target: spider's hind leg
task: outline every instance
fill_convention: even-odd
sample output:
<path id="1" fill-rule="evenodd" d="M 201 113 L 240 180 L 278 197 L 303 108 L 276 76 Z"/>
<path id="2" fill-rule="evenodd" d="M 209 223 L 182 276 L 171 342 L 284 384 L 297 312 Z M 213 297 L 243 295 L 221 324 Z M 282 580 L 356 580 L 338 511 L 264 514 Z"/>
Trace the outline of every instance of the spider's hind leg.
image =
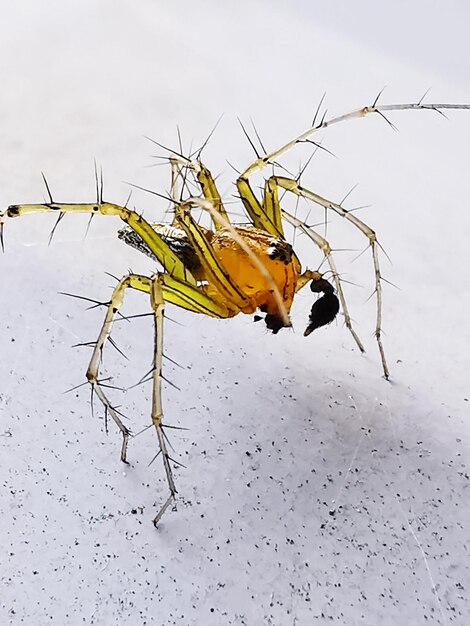
<path id="1" fill-rule="evenodd" d="M 48 212 L 60 214 L 87 213 L 93 215 L 99 214 L 118 217 L 126 223 L 146 245 L 150 252 L 161 264 L 168 273 L 178 279 L 196 284 L 195 280 L 182 261 L 144 218 L 135 211 L 110 202 L 101 201 L 96 203 L 54 203 L 11 205 L 7 210 L 0 214 L 0 236 L 3 232 L 3 225 L 7 218 L 14 218 L 29 214 Z"/>

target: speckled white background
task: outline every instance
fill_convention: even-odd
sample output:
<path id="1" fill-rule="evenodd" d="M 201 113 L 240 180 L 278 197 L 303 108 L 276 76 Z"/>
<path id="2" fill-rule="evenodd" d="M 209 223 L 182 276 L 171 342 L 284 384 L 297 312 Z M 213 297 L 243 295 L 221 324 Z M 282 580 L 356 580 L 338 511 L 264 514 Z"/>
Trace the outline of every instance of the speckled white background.
<path id="1" fill-rule="evenodd" d="M 367 253 L 352 263 L 365 242 L 334 219 L 327 229 L 334 247 L 352 249 L 336 253 L 346 286 L 353 317 L 369 351 L 361 358 L 340 321 L 304 340 L 302 332 L 313 297 L 301 293 L 293 310 L 294 330 L 271 336 L 248 316 L 217 322 L 168 308 L 165 352 L 183 368 L 166 363 L 166 376 L 181 389 L 165 388 L 167 421 L 190 429 L 175 432 L 172 442 L 184 467 L 175 470 L 180 495 L 177 512 L 169 512 L 157 532 L 150 522 L 166 491 L 160 463 L 149 466 L 157 445 L 150 430 L 130 442 L 128 469 L 119 464 L 119 437 L 113 426 L 105 435 L 100 407 L 91 415 L 87 388 L 63 392 L 83 381 L 90 349 L 71 346 L 95 339 L 104 312 L 58 294 L 64 291 L 106 301 L 113 281 L 105 272 L 152 271 L 152 263 L 116 240 L 114 219 L 95 220 L 85 241 L 87 217 L 64 218 L 49 248 L 47 242 L 52 223 L 48 216 L 29 217 L 6 224 L 6 252 L 0 257 L 0 372 L 1 522 L 0 619 L 2 624 L 308 625 L 318 623 L 381 625 L 468 624 L 470 620 L 469 515 L 469 409 L 468 234 L 470 227 L 470 113 L 449 113 L 450 121 L 431 113 L 407 113 L 390 116 L 400 131 L 394 134 L 380 118 L 353 122 L 325 133 L 324 144 L 339 157 L 318 154 L 303 177 L 303 184 L 337 201 L 359 182 L 346 206 L 370 205 L 360 216 L 373 224 L 394 264 L 382 259 L 385 276 L 400 288 L 385 286 L 384 329 L 393 382 L 383 381 L 373 337 L 372 271 Z M 40 172 L 45 171 L 56 200 L 85 201 L 94 198 L 93 158 L 104 168 L 106 198 L 123 203 L 130 191 L 124 180 L 161 190 L 169 188 L 167 168 L 148 168 L 156 151 L 143 134 L 177 147 L 177 123 L 186 146 L 200 144 L 221 114 L 225 115 L 204 156 L 226 198 L 233 196 L 231 163 L 242 169 L 253 156 L 235 118 L 253 119 L 267 147 L 274 148 L 307 126 L 324 91 L 331 115 L 370 103 L 385 84 L 384 102 L 416 100 L 431 86 L 429 99 L 470 103 L 468 25 L 470 16 L 466 2 L 448 1 L 443 9 L 424 1 L 383 3 L 261 2 L 257 3 L 80 1 L 0 2 L 0 205 L 43 200 Z M 152 329 L 145 320 L 116 324 L 115 340 L 131 359 L 127 362 L 108 346 L 103 369 L 119 386 L 135 383 L 150 366 Z M 114 394 L 135 433 L 148 424 L 150 388 Z M 166 205 L 153 197 L 135 192 L 131 202 L 152 219 L 161 218 Z M 319 264 L 319 254 L 298 237 L 296 245 L 312 268 Z M 146 312 L 146 299 L 130 293 L 125 313 Z M 295 171 L 307 153 L 292 154 L 286 162 Z"/>

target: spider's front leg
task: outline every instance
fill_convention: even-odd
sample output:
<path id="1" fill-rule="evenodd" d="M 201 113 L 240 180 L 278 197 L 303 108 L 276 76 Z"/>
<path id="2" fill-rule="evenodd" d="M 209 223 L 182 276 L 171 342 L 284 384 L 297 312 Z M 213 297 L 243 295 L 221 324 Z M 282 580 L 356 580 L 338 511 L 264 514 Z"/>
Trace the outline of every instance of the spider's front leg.
<path id="1" fill-rule="evenodd" d="M 14 218 L 37 213 L 57 213 L 58 221 L 66 214 L 86 213 L 92 216 L 96 215 L 117 216 L 127 224 L 145 243 L 156 259 L 160 262 L 167 272 L 176 278 L 195 284 L 195 280 L 182 261 L 165 242 L 145 219 L 135 211 L 116 204 L 100 200 L 95 203 L 56 203 L 52 201 L 40 204 L 32 204 L 10 205 L 0 216 L 0 241 L 2 249 L 4 244 L 3 233 L 4 224 L 8 218 Z"/>

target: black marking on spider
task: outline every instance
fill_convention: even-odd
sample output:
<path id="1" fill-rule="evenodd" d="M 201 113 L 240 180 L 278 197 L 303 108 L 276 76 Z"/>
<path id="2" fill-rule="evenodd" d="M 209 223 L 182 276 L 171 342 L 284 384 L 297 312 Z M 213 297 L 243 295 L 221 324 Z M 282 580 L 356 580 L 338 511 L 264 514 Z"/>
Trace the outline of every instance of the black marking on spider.
<path id="1" fill-rule="evenodd" d="M 270 243 L 268 248 L 267 253 L 270 259 L 275 260 L 279 260 L 288 265 L 291 261 L 293 252 L 293 248 L 291 244 L 286 241 L 278 239 L 273 239 Z"/>

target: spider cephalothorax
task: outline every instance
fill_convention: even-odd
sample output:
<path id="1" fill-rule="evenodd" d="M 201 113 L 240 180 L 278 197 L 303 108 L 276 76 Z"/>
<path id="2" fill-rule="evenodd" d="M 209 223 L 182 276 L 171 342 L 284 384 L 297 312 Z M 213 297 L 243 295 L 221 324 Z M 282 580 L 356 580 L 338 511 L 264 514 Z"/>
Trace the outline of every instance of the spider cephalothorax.
<path id="1" fill-rule="evenodd" d="M 304 336 L 310 335 L 314 330 L 331 322 L 341 308 L 345 323 L 361 351 L 363 346 L 353 328 L 329 243 L 320 233 L 280 206 L 279 191 L 303 198 L 344 218 L 367 238 L 373 261 L 377 310 L 375 336 L 379 347 L 385 378 L 389 375 L 381 338 L 381 277 L 376 233 L 354 213 L 302 186 L 297 179 L 273 175 L 266 179 L 261 200 L 253 191 L 249 181 L 250 176 L 276 164 L 279 158 L 298 144 L 309 140 L 311 135 L 333 124 L 374 113 L 409 109 L 414 110 L 469 109 L 470 105 L 426 104 L 420 103 L 365 107 L 335 118 L 323 119 L 300 135 L 271 153 L 256 159 L 237 179 L 236 186 L 249 220 L 249 225 L 232 224 L 210 172 L 200 161 L 175 153 L 169 159 L 172 170 L 171 198 L 174 212 L 172 224 L 151 224 L 132 209 L 103 201 L 101 188 L 97 190 L 97 201 L 93 203 L 64 204 L 54 202 L 46 182 L 50 201 L 41 204 L 11 205 L 0 217 L 0 242 L 3 247 L 3 228 L 6 218 L 38 212 L 56 212 L 59 220 L 67 213 L 83 213 L 119 216 L 127 225 L 118 233 L 122 240 L 152 257 L 160 267 L 152 276 L 129 273 L 118 282 L 107 306 L 106 317 L 95 345 L 86 375 L 94 391 L 122 433 L 121 459 L 125 462 L 130 431 L 109 399 L 99 378 L 102 349 L 110 336 L 112 325 L 122 303 L 126 289 L 131 288 L 148 294 L 154 317 L 155 330 L 151 424 L 155 427 L 170 493 L 154 519 L 155 525 L 175 498 L 176 490 L 164 432 L 161 396 L 163 347 L 163 310 L 167 302 L 191 311 L 217 318 L 229 318 L 241 313 L 263 312 L 266 325 L 274 333 L 291 325 L 289 314 L 295 294 L 309 283 L 313 293 L 322 294 L 313 304 Z M 319 271 L 304 269 L 283 232 L 286 222 L 306 235 L 321 252 L 332 276 L 332 285 Z M 209 212 L 212 222 L 211 229 L 200 226 L 191 213 L 195 207 Z M 189 175 L 199 187 L 201 195 L 184 193 Z M 263 319 L 257 314 L 255 320 Z"/>

